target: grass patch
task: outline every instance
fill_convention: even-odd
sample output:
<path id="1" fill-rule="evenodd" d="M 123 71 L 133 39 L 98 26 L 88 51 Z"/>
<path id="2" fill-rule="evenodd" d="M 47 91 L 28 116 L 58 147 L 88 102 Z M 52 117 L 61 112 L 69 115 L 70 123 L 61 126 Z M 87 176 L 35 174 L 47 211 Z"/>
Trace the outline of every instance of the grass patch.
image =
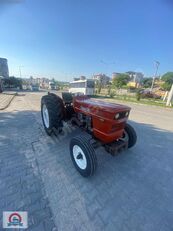
<path id="1" fill-rule="evenodd" d="M 94 95 L 94 96 L 91 97 L 93 98 L 106 99 L 110 99 L 111 101 L 118 100 L 127 102 L 131 102 L 141 104 L 151 105 L 165 107 L 169 108 L 173 108 L 173 106 L 171 107 L 166 106 L 165 102 L 161 101 L 163 100 L 157 99 L 153 99 L 147 98 L 149 99 L 144 98 L 146 99 L 140 99 L 139 102 L 136 98 L 136 97 L 125 95 L 116 95 L 112 98 L 109 96 L 98 95 Z"/>

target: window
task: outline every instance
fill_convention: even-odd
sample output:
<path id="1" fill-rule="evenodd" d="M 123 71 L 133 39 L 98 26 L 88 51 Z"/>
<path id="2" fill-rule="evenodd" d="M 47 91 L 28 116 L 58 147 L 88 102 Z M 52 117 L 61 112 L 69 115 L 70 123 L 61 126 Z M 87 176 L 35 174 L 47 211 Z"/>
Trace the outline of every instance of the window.
<path id="1" fill-rule="evenodd" d="M 79 82 L 79 88 L 85 88 L 85 82 L 81 82 L 80 84 Z"/>
<path id="2" fill-rule="evenodd" d="M 94 81 L 87 81 L 87 87 L 90 88 L 94 88 Z"/>
<path id="3" fill-rule="evenodd" d="M 70 84 L 70 88 L 85 88 L 85 82 L 75 82 L 77 83 L 72 83 Z"/>

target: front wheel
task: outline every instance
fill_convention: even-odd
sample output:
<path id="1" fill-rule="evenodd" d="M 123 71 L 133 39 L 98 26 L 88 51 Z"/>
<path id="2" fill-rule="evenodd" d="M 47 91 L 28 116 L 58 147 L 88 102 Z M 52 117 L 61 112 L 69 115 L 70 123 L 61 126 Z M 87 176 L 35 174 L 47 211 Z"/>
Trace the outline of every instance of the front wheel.
<path id="1" fill-rule="evenodd" d="M 137 139 L 137 137 L 136 133 L 134 129 L 130 124 L 126 124 L 125 129 L 124 127 L 124 132 L 122 140 L 123 139 L 126 141 L 128 141 L 128 148 L 129 148 L 133 147 L 136 143 Z"/>
<path id="2" fill-rule="evenodd" d="M 75 167 L 80 174 L 84 177 L 88 177 L 93 175 L 96 169 L 97 165 L 97 161 L 94 149 L 87 138 L 82 136 L 79 136 L 72 138 L 70 144 L 70 152 L 71 158 Z"/>

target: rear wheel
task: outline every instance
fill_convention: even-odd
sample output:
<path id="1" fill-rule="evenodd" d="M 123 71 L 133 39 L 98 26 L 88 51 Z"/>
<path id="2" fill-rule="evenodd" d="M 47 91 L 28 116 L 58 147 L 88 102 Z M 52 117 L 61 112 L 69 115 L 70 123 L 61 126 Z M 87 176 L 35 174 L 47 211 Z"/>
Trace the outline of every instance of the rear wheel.
<path id="1" fill-rule="evenodd" d="M 93 148 L 88 139 L 84 136 L 79 136 L 72 138 L 72 139 L 70 143 L 70 152 L 71 158 L 75 167 L 80 174 L 84 177 L 88 177 L 93 175 L 96 169 L 97 165 L 97 161 L 94 148 Z"/>
<path id="2" fill-rule="evenodd" d="M 124 133 L 122 139 L 128 142 L 128 148 L 129 148 L 133 147 L 136 143 L 137 139 L 137 137 L 136 133 L 134 129 L 130 124 L 126 124 L 125 128 L 124 129 Z"/>
<path id="3" fill-rule="evenodd" d="M 48 135 L 51 135 L 53 131 L 53 128 L 56 128 L 59 132 L 62 128 L 62 121 L 64 113 L 64 108 L 63 103 L 61 98 L 55 95 L 51 94 L 49 95 L 43 96 L 41 100 L 41 114 L 44 127 Z"/>

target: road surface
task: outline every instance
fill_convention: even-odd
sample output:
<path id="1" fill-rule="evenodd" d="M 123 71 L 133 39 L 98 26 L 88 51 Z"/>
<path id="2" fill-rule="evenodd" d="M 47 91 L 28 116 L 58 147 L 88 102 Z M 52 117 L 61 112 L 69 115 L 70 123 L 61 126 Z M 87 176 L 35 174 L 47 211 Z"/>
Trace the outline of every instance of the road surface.
<path id="1" fill-rule="evenodd" d="M 138 139 L 137 143 L 135 147 L 115 157 L 113 157 L 106 153 L 102 147 L 97 150 L 98 168 L 96 174 L 91 178 L 82 178 L 74 168 L 69 155 L 69 146 L 70 138 L 77 134 L 78 130 L 73 131 L 58 140 L 56 137 L 48 137 L 43 128 L 40 115 L 40 99 L 44 92 L 38 93 L 23 93 L 15 98 L 8 109 L 0 112 L 0 144 L 1 148 L 0 153 L 0 208 L 1 212 L 11 210 L 23 210 L 28 211 L 29 223 L 29 230 L 48 231 L 63 230 L 85 230 L 94 231 L 98 230 L 123 231 L 173 231 L 173 131 L 173 110 L 146 105 L 128 104 L 132 109 L 130 116 L 130 122 L 137 131 Z"/>

